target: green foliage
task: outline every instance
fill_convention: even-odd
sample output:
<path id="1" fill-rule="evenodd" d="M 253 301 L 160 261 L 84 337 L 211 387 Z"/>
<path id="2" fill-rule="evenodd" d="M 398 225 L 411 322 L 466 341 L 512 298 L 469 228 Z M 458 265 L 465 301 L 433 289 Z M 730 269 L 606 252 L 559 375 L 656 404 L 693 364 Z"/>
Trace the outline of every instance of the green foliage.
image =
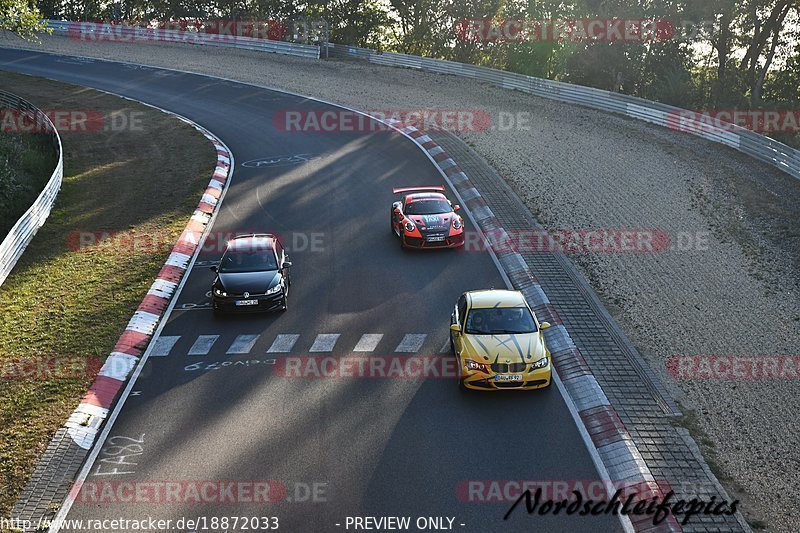
<path id="1" fill-rule="evenodd" d="M 40 15 L 38 9 L 30 4 L 27 0 L 0 0 L 0 30 L 4 30 L 9 31 L 25 39 L 34 39 L 37 33 L 47 32 L 45 25 L 40 20 Z"/>

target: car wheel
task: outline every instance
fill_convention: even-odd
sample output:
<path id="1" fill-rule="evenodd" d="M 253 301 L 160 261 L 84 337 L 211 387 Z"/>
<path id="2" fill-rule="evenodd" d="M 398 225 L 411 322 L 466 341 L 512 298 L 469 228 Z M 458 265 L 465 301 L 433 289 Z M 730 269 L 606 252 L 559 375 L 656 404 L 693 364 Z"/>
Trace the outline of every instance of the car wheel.
<path id="1" fill-rule="evenodd" d="M 280 310 L 281 312 L 285 312 L 288 308 L 288 295 L 285 293 L 284 292 L 283 305 Z"/>
<path id="2" fill-rule="evenodd" d="M 452 334 L 449 338 L 450 349 L 451 353 L 455 355 L 455 346 L 453 341 Z"/>
<path id="3" fill-rule="evenodd" d="M 460 392 L 464 393 L 469 391 L 464 382 L 463 379 L 459 378 L 458 381 L 458 388 Z"/>
<path id="4" fill-rule="evenodd" d="M 217 318 L 221 317 L 223 314 L 223 312 L 218 308 L 212 304 L 212 309 L 214 317 Z"/>

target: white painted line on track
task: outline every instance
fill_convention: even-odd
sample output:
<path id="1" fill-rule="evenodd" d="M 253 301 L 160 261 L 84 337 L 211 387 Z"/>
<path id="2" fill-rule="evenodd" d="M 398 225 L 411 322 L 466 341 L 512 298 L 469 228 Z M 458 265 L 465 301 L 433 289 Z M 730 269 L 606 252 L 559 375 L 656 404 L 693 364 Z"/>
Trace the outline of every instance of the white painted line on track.
<path id="1" fill-rule="evenodd" d="M 259 337 L 259 335 L 238 335 L 225 354 L 246 354 L 250 352 L 253 346 Z"/>
<path id="2" fill-rule="evenodd" d="M 219 337 L 219 335 L 200 335 L 189 350 L 187 355 L 194 356 L 198 356 L 207 355 Z"/>
<path id="3" fill-rule="evenodd" d="M 267 351 L 267 353 L 286 353 L 291 350 L 299 338 L 300 334 L 279 334 L 273 343 Z"/>
<path id="4" fill-rule="evenodd" d="M 159 336 L 154 343 L 154 347 L 151 352 L 151 357 L 164 357 L 168 356 L 173 347 L 180 338 L 180 336 Z"/>
<path id="5" fill-rule="evenodd" d="M 336 333 L 334 334 L 319 334 L 316 338 L 309 351 L 312 352 L 331 352 L 341 334 Z"/>
<path id="6" fill-rule="evenodd" d="M 396 347 L 395 352 L 407 353 L 411 353 L 419 351 L 427 336 L 427 334 L 406 334 L 403 338 L 398 346 Z"/>
<path id="7" fill-rule="evenodd" d="M 355 347 L 353 351 L 356 352 L 370 352 L 374 351 L 382 338 L 384 334 L 364 334 L 359 340 Z"/>

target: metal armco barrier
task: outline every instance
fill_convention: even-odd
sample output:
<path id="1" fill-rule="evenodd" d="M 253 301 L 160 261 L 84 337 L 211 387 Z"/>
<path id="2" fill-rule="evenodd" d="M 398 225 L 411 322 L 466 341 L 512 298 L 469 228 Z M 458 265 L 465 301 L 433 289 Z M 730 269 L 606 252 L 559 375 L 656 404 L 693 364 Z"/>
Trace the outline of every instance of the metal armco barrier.
<path id="1" fill-rule="evenodd" d="M 27 246 L 48 217 L 54 204 L 62 183 L 63 173 L 63 152 L 60 136 L 49 118 L 40 110 L 25 100 L 13 94 L 0 90 L 0 108 L 9 109 L 30 115 L 36 123 L 42 123 L 52 137 L 54 148 L 57 152 L 58 160 L 56 167 L 50 179 L 36 200 L 9 231 L 0 245 L 0 284 L 1 286 L 21 256 Z"/>
<path id="2" fill-rule="evenodd" d="M 320 59 L 320 46 L 310 45 L 240 36 L 203 33 L 191 31 L 174 30 L 94 23 L 51 20 L 46 20 L 48 26 L 57 34 L 66 35 L 77 40 L 88 42 L 99 41 L 135 42 L 169 42 L 252 50 L 317 59 Z"/>
<path id="3" fill-rule="evenodd" d="M 721 128 L 698 122 L 691 117 L 693 113 L 684 109 L 614 92 L 544 79 L 500 70 L 443 60 L 342 45 L 332 44 L 329 48 L 329 56 L 356 58 L 383 65 L 408 68 L 469 78 L 507 89 L 514 89 L 542 97 L 624 115 L 629 117 L 698 136 L 713 142 L 721 143 L 775 167 L 800 180 L 800 151 L 762 135 L 732 124 Z"/>

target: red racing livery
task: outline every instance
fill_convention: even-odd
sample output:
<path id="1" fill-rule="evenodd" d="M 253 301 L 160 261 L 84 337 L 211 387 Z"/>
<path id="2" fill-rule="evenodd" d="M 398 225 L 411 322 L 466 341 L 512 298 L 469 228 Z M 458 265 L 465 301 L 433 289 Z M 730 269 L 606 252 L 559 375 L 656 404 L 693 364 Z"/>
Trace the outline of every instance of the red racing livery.
<path id="1" fill-rule="evenodd" d="M 464 242 L 463 219 L 455 212 L 460 209 L 460 205 L 453 205 L 442 192 L 446 189 L 442 186 L 428 186 L 424 187 L 415 187 L 393 188 L 393 194 L 408 193 L 401 201 L 393 202 L 390 213 L 392 233 L 399 237 L 402 247 L 423 249 L 434 248 L 451 248 L 463 246 Z"/>

